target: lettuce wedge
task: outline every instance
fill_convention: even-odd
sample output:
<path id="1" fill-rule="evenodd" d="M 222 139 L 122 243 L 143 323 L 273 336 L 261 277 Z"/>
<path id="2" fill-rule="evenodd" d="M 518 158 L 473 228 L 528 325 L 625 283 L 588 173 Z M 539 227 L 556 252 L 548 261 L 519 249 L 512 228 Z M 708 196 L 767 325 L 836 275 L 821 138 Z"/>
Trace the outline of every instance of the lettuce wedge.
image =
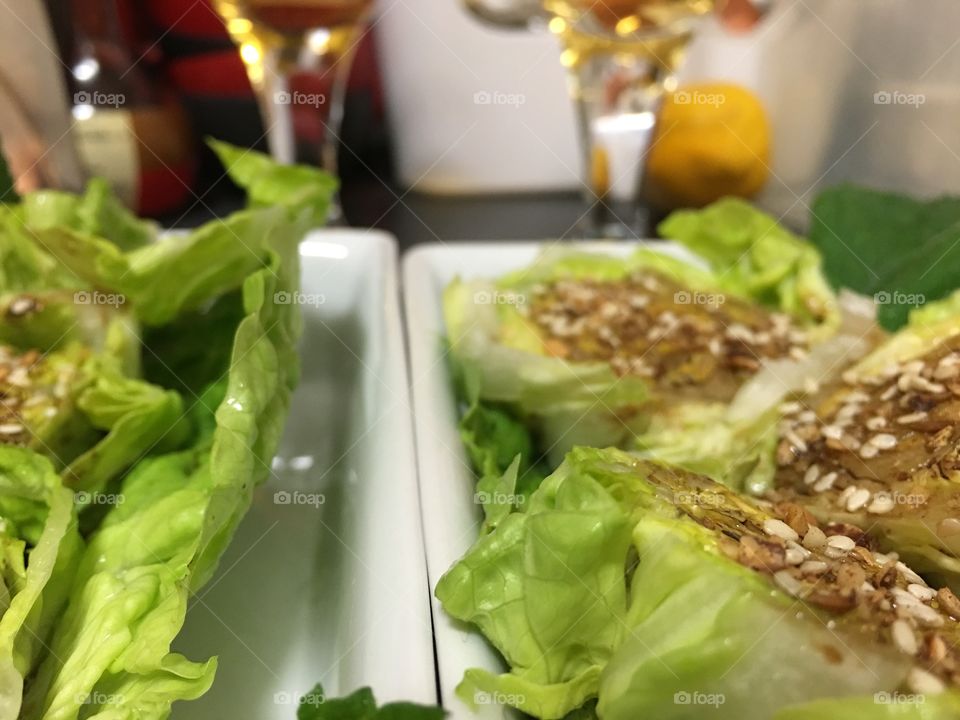
<path id="1" fill-rule="evenodd" d="M 579 448 L 532 494 L 527 511 L 510 515 L 445 575 L 435 591 L 447 613 L 477 626 L 502 655 L 510 671 L 497 675 L 484 670 L 469 670 L 457 692 L 469 704 L 492 696 L 538 718 L 562 718 L 596 698 L 596 715 L 605 720 L 631 720 L 635 718 L 757 718 L 803 717 L 818 702 L 856 708 L 872 702 L 875 693 L 926 693 L 937 711 L 915 717 L 950 718 L 957 702 L 953 668 L 960 602 L 948 589 L 933 590 L 895 556 L 872 551 L 863 532 L 851 526 L 822 525 L 796 504 L 769 505 L 746 498 L 702 476 L 636 458 L 619 451 Z"/>

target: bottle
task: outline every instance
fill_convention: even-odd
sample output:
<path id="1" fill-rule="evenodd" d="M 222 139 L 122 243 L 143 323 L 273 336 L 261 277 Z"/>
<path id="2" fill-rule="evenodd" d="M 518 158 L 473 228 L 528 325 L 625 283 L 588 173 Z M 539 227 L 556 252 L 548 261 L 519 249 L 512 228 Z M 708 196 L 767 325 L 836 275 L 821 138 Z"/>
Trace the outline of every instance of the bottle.
<path id="1" fill-rule="evenodd" d="M 87 175 L 105 177 L 123 201 L 140 215 L 154 216 L 172 212 L 183 206 L 191 195 L 196 165 L 196 151 L 185 112 L 179 100 L 166 85 L 148 50 L 139 53 L 129 0 L 48 0 L 47 5 L 54 23 L 66 67 L 74 124 L 71 133 Z"/>

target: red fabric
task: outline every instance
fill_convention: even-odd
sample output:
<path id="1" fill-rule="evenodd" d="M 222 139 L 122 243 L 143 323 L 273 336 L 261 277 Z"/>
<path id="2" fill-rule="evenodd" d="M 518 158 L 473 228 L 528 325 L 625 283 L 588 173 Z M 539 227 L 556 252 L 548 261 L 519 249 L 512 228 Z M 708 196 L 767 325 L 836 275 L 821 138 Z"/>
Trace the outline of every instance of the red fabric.
<path id="1" fill-rule="evenodd" d="M 170 32 L 187 37 L 216 39 L 229 37 L 222 21 L 207 1 L 199 2 L 195 0 L 148 0 L 145 4 L 152 23 L 162 32 Z"/>
<path id="2" fill-rule="evenodd" d="M 137 202 L 137 210 L 139 214 L 150 216 L 160 215 L 174 211 L 182 207 L 190 195 L 194 182 L 195 168 L 192 163 L 186 162 L 172 167 L 161 166 L 153 169 L 145 169 L 141 167 L 141 171 Z"/>
<path id="3" fill-rule="evenodd" d="M 168 63 L 168 72 L 174 86 L 183 94 L 198 96 L 223 97 L 252 97 L 252 90 L 242 61 L 234 48 L 226 50 L 170 59 Z"/>

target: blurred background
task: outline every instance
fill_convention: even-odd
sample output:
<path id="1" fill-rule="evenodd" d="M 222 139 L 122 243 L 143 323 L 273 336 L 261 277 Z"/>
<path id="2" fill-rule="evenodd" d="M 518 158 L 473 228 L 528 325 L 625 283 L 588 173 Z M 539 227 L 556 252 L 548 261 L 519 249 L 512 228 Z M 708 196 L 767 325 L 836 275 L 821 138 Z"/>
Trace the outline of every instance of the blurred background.
<path id="1" fill-rule="evenodd" d="M 342 180 L 341 211 L 335 222 L 393 230 L 405 246 L 438 239 L 644 237 L 663 213 L 733 194 L 751 198 L 802 231 L 818 189 L 847 180 L 924 197 L 960 191 L 960 142 L 954 121 L 960 106 L 960 7 L 952 0 L 848 0 L 388 0 L 19 0 L 0 4 L 0 139 L 20 188 L 47 186 L 79 189 L 89 175 L 104 175 L 130 206 L 171 226 L 187 226 L 232 210 L 241 202 L 201 140 L 208 135 L 298 161 L 335 168 Z"/>

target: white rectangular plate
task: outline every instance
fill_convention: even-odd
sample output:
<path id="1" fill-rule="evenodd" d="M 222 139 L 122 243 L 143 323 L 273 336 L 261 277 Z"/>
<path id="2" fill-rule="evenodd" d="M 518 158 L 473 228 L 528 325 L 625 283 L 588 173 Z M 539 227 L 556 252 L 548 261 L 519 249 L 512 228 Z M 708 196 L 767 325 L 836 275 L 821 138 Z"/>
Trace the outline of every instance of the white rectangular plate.
<path id="1" fill-rule="evenodd" d="M 174 705 L 175 720 L 209 720 L 213 718 L 256 718 L 260 720 L 295 720 L 297 699 L 321 681 L 331 697 L 370 685 L 380 701 L 403 700 L 437 704 L 430 611 L 419 508 L 406 365 L 399 311 L 395 240 L 384 233 L 325 229 L 310 234 L 301 246 L 302 293 L 290 299 L 303 305 L 304 335 L 301 346 L 302 377 L 270 479 L 255 492 L 254 501 L 212 581 L 193 598 L 177 650 L 194 659 L 219 655 L 219 669 L 212 690 L 200 700 Z"/>
<path id="2" fill-rule="evenodd" d="M 446 364 L 442 340 L 445 333 L 442 315 L 442 291 L 453 278 L 492 278 L 530 264 L 544 247 L 558 243 L 515 242 L 459 243 L 449 245 L 433 244 L 421 245 L 406 255 L 403 262 L 403 289 L 411 367 L 420 488 L 430 586 L 433 590 L 443 573 L 469 549 L 476 539 L 482 520 L 482 510 L 474 501 L 474 478 L 457 431 L 456 404 Z M 433 597 L 438 677 L 442 702 L 454 720 L 470 718 L 489 720 L 516 716 L 498 705 L 483 705 L 475 715 L 453 693 L 467 668 L 480 667 L 497 673 L 506 670 L 500 658 L 479 634 L 447 616 Z M 590 242 L 576 245 L 563 242 L 562 247 L 626 256 L 640 245 L 634 242 Z M 691 256 L 680 247 L 658 242 L 650 248 L 690 260 Z"/>

